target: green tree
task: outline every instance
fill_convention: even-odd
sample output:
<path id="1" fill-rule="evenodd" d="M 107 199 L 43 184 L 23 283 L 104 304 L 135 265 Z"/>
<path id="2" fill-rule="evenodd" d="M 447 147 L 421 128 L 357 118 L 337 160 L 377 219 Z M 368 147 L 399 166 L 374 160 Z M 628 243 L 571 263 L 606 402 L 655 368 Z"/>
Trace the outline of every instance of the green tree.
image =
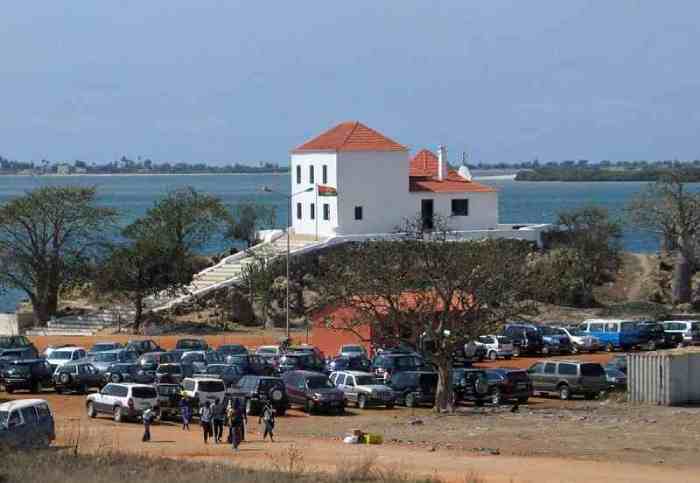
<path id="1" fill-rule="evenodd" d="M 31 301 L 36 319 L 43 323 L 56 313 L 60 291 L 87 278 L 92 264 L 103 252 L 107 233 L 118 215 L 114 209 L 97 206 L 95 188 L 71 187 L 43 187 L 7 202 L 0 209 L 0 286 L 22 290 Z"/>
<path id="2" fill-rule="evenodd" d="M 278 298 L 278 294 L 280 287 L 278 281 L 280 277 L 274 267 L 275 262 L 269 258 L 253 253 L 251 261 L 243 266 L 241 273 L 242 284 L 248 291 L 251 302 L 256 303 L 262 312 L 263 325 L 267 328 L 271 327 L 271 320 L 270 315 L 274 306 L 274 301 Z"/>
<path id="3" fill-rule="evenodd" d="M 272 206 L 259 204 L 251 202 L 244 202 L 237 205 L 234 209 L 226 236 L 230 239 L 244 241 L 249 248 L 256 243 L 257 230 L 274 227 L 276 218 L 276 209 Z"/>
<path id="4" fill-rule="evenodd" d="M 691 302 L 692 293 L 692 265 L 695 261 L 695 254 L 700 226 L 700 193 L 689 191 L 684 184 L 682 173 L 672 172 L 655 183 L 651 185 L 631 202 L 628 208 L 633 222 L 642 228 L 658 234 L 669 251 L 675 251 L 676 257 L 672 285 L 672 300 L 674 304 Z"/>

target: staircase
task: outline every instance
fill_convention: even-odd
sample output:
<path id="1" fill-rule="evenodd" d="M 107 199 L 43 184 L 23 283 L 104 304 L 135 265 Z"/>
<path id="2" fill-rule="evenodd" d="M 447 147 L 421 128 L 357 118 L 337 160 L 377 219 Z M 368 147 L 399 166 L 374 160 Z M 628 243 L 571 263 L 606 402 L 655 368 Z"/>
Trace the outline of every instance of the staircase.
<path id="1" fill-rule="evenodd" d="M 120 318 L 122 323 L 130 322 L 133 318 L 133 311 L 107 310 L 102 310 L 88 314 L 77 316 L 65 316 L 48 321 L 46 327 L 35 328 L 26 331 L 26 335 L 35 336 L 41 336 L 45 335 L 52 336 L 90 336 L 109 327 L 115 326 Z"/>
<path id="2" fill-rule="evenodd" d="M 169 309 L 187 302 L 211 291 L 231 285 L 241 280 L 243 270 L 246 264 L 253 263 L 261 257 L 268 260 L 280 256 L 286 256 L 287 248 L 287 236 L 283 233 L 271 241 L 258 244 L 246 250 L 225 258 L 217 264 L 194 275 L 192 283 L 175 295 L 162 294 L 158 297 L 149 298 L 146 302 L 147 309 L 156 312 Z M 291 234 L 289 242 L 290 256 L 308 252 L 325 246 L 331 241 L 327 239 L 319 239 Z"/>

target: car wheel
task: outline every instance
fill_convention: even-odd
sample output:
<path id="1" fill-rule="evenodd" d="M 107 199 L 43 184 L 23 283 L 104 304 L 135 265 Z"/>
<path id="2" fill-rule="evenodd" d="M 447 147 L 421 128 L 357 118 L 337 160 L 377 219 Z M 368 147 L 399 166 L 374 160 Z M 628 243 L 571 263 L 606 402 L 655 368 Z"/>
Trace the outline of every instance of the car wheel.
<path id="1" fill-rule="evenodd" d="M 358 408 L 363 409 L 365 409 L 367 404 L 366 396 L 364 395 L 359 395 L 358 398 L 357 404 Z"/>
<path id="2" fill-rule="evenodd" d="M 60 382 L 65 385 L 69 384 L 70 380 L 70 376 L 69 374 L 64 372 L 65 373 L 61 373 L 59 377 Z"/>
<path id="3" fill-rule="evenodd" d="M 569 386 L 565 384 L 564 384 L 559 387 L 559 396 L 561 400 L 566 400 L 570 399 L 571 395 Z"/>
<path id="4" fill-rule="evenodd" d="M 412 408 L 416 406 L 416 402 L 415 395 L 411 393 L 410 393 L 405 396 L 405 406 L 409 408 Z"/>
<path id="5" fill-rule="evenodd" d="M 608 343 L 605 347 L 607 352 L 614 352 L 614 345 L 613 347 L 612 343 Z"/>
<path id="6" fill-rule="evenodd" d="M 271 391 L 270 396 L 271 400 L 277 403 L 281 401 L 282 400 L 284 396 L 281 390 L 277 389 L 275 389 Z"/>
<path id="7" fill-rule="evenodd" d="M 521 354 L 520 348 L 519 346 L 515 346 L 513 349 L 513 356 L 515 357 L 519 357 Z"/>
<path id="8" fill-rule="evenodd" d="M 118 423 L 122 423 L 123 417 L 121 407 L 117 406 L 115 406 L 113 414 L 113 418 L 114 422 Z"/>
<path id="9" fill-rule="evenodd" d="M 494 361 L 498 360 L 497 359 L 497 352 L 495 351 L 490 351 L 488 354 L 488 356 L 489 360 Z"/>
<path id="10" fill-rule="evenodd" d="M 545 346 L 545 347 L 542 348 L 542 354 L 544 355 L 548 355 L 550 352 L 549 348 Z"/>
<path id="11" fill-rule="evenodd" d="M 92 402 L 89 402 L 87 405 L 87 413 L 88 417 L 93 418 L 97 417 L 96 416 L 96 412 L 94 408 L 94 406 Z"/>
<path id="12" fill-rule="evenodd" d="M 493 405 L 500 405 L 502 396 L 501 397 L 501 392 L 499 388 L 495 388 L 492 390 L 491 397 L 491 401 Z"/>
<path id="13" fill-rule="evenodd" d="M 649 342 L 647 345 L 647 350 L 650 351 L 655 351 L 657 347 L 655 341 L 649 341 Z"/>

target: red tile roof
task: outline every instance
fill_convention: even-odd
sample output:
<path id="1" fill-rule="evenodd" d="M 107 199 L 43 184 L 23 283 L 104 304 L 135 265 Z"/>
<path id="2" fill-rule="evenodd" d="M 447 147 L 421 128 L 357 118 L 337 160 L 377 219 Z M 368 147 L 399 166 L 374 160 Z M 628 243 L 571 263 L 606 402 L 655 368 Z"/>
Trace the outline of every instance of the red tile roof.
<path id="1" fill-rule="evenodd" d="M 409 192 L 418 192 L 452 193 L 471 192 L 496 192 L 494 188 L 462 178 L 456 171 L 448 169 L 448 175 L 443 181 L 437 180 L 438 172 L 438 157 L 433 153 L 426 149 L 422 149 L 411 161 L 409 175 Z"/>
<path id="2" fill-rule="evenodd" d="M 296 148 L 293 152 L 319 151 L 407 151 L 407 148 L 390 139 L 378 132 L 357 121 L 341 123 L 313 139 Z"/>

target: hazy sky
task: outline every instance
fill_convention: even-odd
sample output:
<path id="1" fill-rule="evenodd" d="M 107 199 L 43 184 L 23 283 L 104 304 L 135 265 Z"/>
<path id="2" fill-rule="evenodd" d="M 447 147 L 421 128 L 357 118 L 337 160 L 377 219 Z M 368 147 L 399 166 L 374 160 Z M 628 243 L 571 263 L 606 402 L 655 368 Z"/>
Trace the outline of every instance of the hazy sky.
<path id="1" fill-rule="evenodd" d="M 359 120 L 412 148 L 447 144 L 452 160 L 465 148 L 473 161 L 493 162 L 538 159 L 700 159 L 700 3 L 696 0 L 500 1 L 356 0 L 352 2 L 328 1 L 141 0 L 127 1 L 52 0 L 41 2 L 3 2 L 0 24 L 0 155 L 26 160 L 67 159 L 106 162 L 122 156 L 148 156 L 157 161 L 172 160 L 220 162 L 267 160 L 287 163 L 289 149 L 343 120 Z"/>

